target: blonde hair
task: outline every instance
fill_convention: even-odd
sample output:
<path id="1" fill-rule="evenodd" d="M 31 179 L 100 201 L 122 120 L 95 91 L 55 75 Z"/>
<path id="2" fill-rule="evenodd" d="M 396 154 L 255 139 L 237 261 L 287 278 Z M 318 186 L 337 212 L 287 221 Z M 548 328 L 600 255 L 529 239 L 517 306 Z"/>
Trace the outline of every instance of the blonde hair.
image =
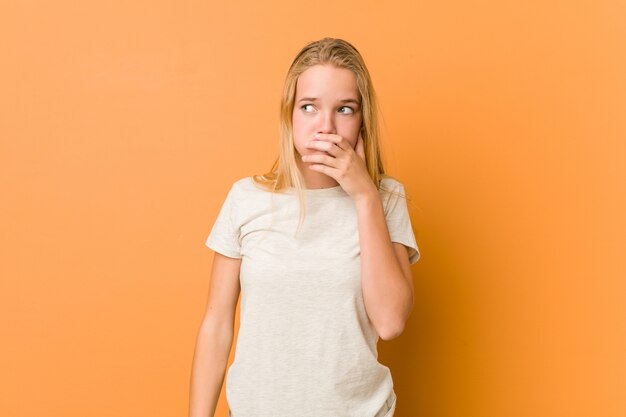
<path id="1" fill-rule="evenodd" d="M 296 162 L 296 152 L 294 144 L 292 121 L 297 81 L 300 75 L 311 66 L 329 64 L 339 68 L 349 69 L 355 73 L 362 111 L 362 123 L 361 132 L 363 140 L 366 167 L 370 177 L 379 190 L 385 190 L 381 180 L 386 177 L 394 178 L 385 174 L 379 143 L 380 137 L 378 121 L 378 106 L 373 84 L 363 58 L 354 46 L 345 40 L 327 37 L 307 44 L 295 57 L 287 73 L 280 104 L 279 141 L 279 155 L 268 173 L 252 176 L 254 182 L 269 192 L 283 192 L 289 187 L 295 188 L 300 202 L 300 217 L 298 229 L 302 223 L 305 215 L 304 192 L 304 180 Z"/>

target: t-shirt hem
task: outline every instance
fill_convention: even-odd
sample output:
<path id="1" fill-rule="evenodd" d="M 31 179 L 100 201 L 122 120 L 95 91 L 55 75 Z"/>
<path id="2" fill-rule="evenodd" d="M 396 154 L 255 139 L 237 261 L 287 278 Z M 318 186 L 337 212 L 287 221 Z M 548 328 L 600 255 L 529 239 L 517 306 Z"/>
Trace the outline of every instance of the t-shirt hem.
<path id="1" fill-rule="evenodd" d="M 238 252 L 234 251 L 221 246 L 215 242 L 208 241 L 204 244 L 212 250 L 219 253 L 232 258 L 240 259 L 243 256 Z"/>
<path id="2" fill-rule="evenodd" d="M 411 243 L 405 240 L 401 239 L 392 239 L 392 242 L 399 243 L 404 245 L 409 248 L 409 264 L 415 264 L 421 257 L 419 250 L 414 243 Z"/>

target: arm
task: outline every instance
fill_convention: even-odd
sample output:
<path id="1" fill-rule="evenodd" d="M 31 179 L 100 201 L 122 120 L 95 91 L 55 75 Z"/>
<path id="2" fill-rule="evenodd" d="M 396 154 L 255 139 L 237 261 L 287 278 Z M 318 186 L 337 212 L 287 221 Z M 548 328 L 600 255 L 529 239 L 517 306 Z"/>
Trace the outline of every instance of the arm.
<path id="1" fill-rule="evenodd" d="M 205 314 L 199 329 L 194 353 L 191 377 L 189 405 L 189 417 L 213 417 L 224 380 L 229 355 L 233 340 L 235 312 L 240 290 L 239 277 L 241 259 L 229 258 L 215 251 L 210 284 L 209 297 Z"/>
<path id="2" fill-rule="evenodd" d="M 354 200 L 357 210 L 358 226 L 361 254 L 361 276 L 363 297 L 368 316 L 382 339 L 387 340 L 395 338 L 401 333 L 413 307 L 413 287 L 408 248 L 400 243 L 392 243 L 379 191 L 370 178 L 365 163 L 365 154 L 362 134 L 360 133 L 354 146 L 341 136 L 334 134 L 320 134 L 315 135 L 319 140 L 310 141 L 306 146 L 327 152 L 330 155 L 303 155 L 301 160 L 309 162 L 319 162 L 308 167 L 334 178 Z"/>
<path id="3" fill-rule="evenodd" d="M 407 246 L 391 241 L 380 196 L 374 188 L 372 192 L 355 201 L 357 210 L 359 237 L 361 250 L 361 276 L 363 296 L 368 316 L 382 339 L 389 340 L 394 338 L 401 334 L 413 307 L 413 292 L 412 273 L 410 267 Z"/>

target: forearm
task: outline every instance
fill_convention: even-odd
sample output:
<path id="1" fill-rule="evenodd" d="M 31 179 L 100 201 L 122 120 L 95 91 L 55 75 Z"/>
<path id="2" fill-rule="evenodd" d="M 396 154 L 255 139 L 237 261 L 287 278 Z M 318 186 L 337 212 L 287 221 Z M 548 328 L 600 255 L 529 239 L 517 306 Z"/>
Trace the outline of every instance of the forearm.
<path id="1" fill-rule="evenodd" d="M 361 254 L 361 272 L 362 290 L 368 317 L 383 339 L 393 338 L 397 334 L 401 332 L 413 306 L 413 297 L 412 290 L 403 273 L 390 238 L 380 195 L 375 191 L 355 201 L 357 209 L 359 237 Z"/>
<path id="2" fill-rule="evenodd" d="M 213 417 L 215 412 L 224 379 L 233 337 L 233 328 L 230 324 L 213 320 L 205 320 L 201 325 L 198 333 L 192 368 L 190 389 L 189 408 L 189 417 Z"/>

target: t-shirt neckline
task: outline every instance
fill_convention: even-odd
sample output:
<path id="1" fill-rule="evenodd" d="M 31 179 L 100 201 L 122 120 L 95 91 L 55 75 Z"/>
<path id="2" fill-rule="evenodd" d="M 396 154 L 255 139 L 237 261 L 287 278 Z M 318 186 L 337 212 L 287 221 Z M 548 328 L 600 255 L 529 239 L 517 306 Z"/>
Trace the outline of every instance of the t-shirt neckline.
<path id="1" fill-rule="evenodd" d="M 324 188 L 314 189 L 303 188 L 304 195 L 321 196 L 331 196 L 346 195 L 345 191 L 340 184 L 336 186 Z M 295 193 L 297 189 L 294 187 L 286 187 L 290 192 Z"/>

